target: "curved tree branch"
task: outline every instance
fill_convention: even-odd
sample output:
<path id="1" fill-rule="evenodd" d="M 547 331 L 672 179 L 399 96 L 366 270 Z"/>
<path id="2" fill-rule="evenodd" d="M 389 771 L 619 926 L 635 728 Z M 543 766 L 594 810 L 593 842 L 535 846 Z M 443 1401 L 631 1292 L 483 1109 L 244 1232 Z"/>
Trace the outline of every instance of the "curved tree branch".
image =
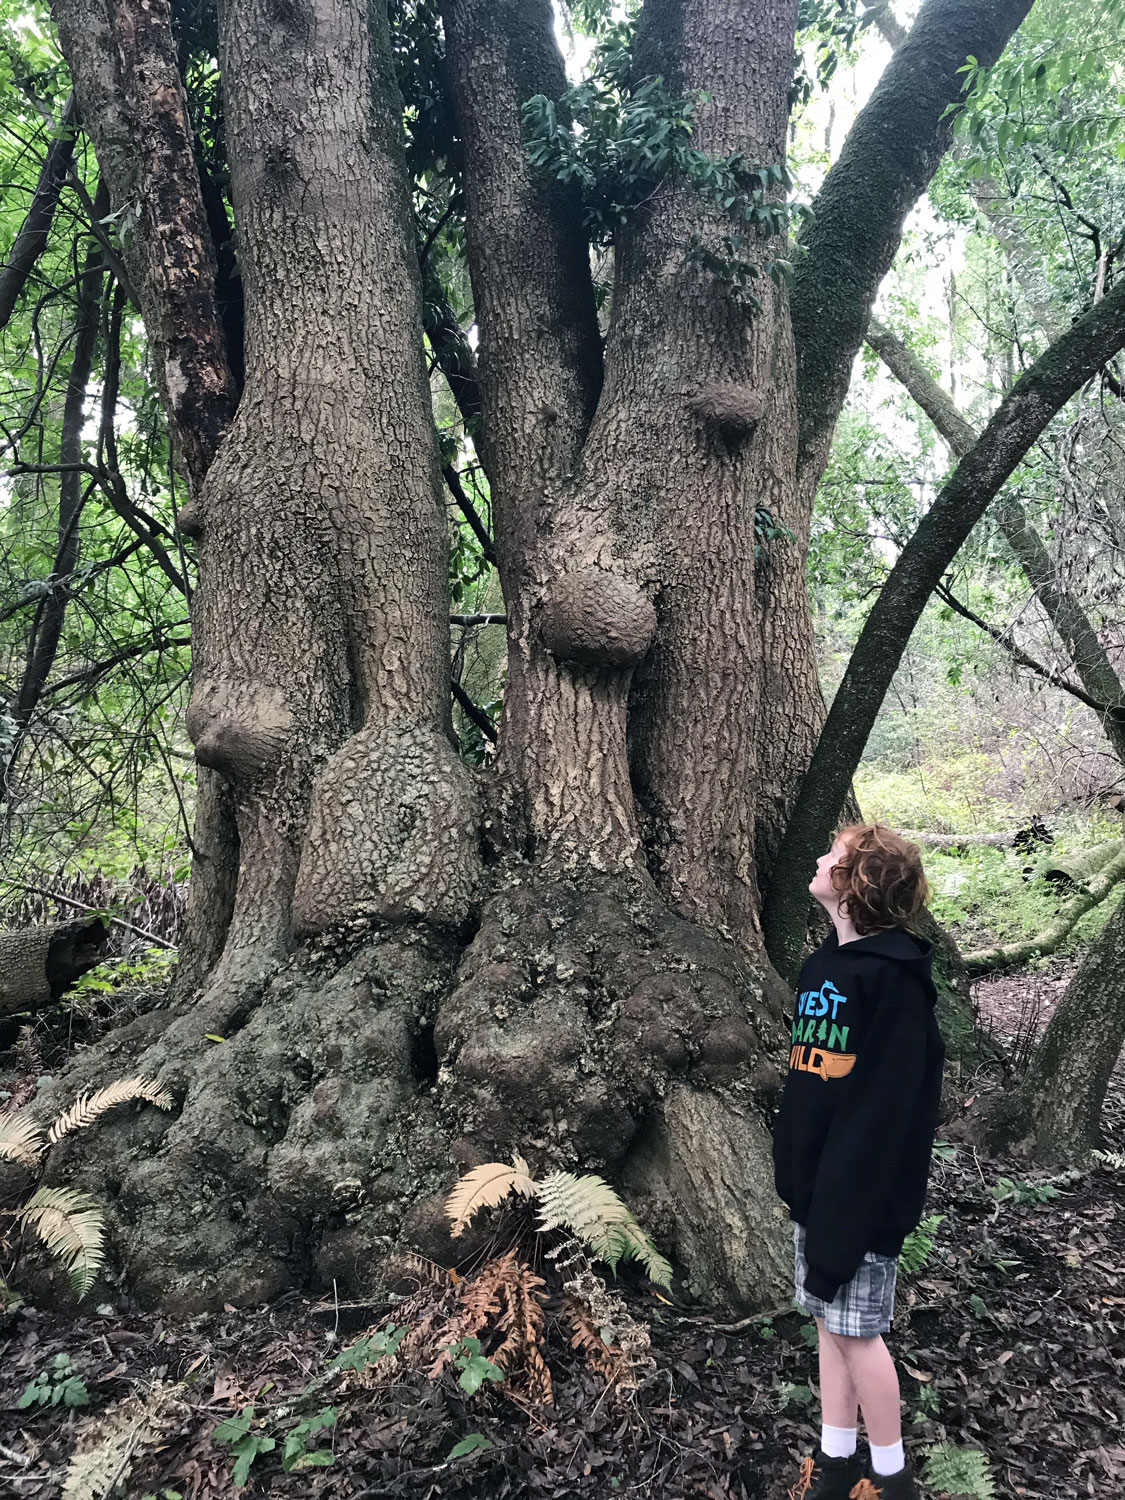
<path id="1" fill-rule="evenodd" d="M 963 458 L 897 560 L 865 624 L 817 744 L 786 832 L 765 903 L 764 921 L 771 958 L 783 973 L 790 974 L 796 966 L 805 926 L 804 891 L 812 864 L 837 818 L 876 717 L 913 630 L 929 598 L 972 529 L 1030 447 L 1061 408 L 1125 343 L 1125 279 L 1079 320 L 1019 379 L 969 453 Z"/>
<path id="2" fill-rule="evenodd" d="M 1031 7 L 1032 0 L 926 0 L 915 24 L 893 56 L 871 98 L 858 117 L 813 204 L 813 221 L 804 241 L 806 253 L 798 265 L 792 295 L 792 313 L 798 360 L 799 462 L 809 496 L 826 460 L 832 432 L 847 392 L 853 360 L 862 343 L 876 293 L 898 250 L 904 219 L 932 177 L 952 138 L 953 118 L 945 112 L 961 95 L 963 80 L 960 71 L 970 53 L 986 66 L 994 62 Z"/>
<path id="3" fill-rule="evenodd" d="M 0 275 L 0 330 L 7 325 L 23 287 L 46 244 L 63 183 L 66 179 L 74 153 L 76 109 L 73 92 L 67 99 L 57 131 L 48 149 L 27 215 L 11 247 L 6 265 Z"/>
<path id="4" fill-rule="evenodd" d="M 1078 695 L 1101 714 L 1104 730 L 1118 758 L 1125 764 L 1125 690 L 1094 628 L 1079 603 L 1060 580 L 1043 543 L 1015 496 L 1001 493 L 996 502 L 995 513 L 998 526 L 1043 609 L 1067 649 L 1084 691 Z M 977 439 L 973 428 L 961 415 L 947 393 L 941 389 L 909 349 L 875 318 L 871 320 L 867 341 L 877 350 L 889 369 L 909 391 L 959 458 L 970 452 Z M 1024 664 L 1051 676 L 1025 657 Z"/>

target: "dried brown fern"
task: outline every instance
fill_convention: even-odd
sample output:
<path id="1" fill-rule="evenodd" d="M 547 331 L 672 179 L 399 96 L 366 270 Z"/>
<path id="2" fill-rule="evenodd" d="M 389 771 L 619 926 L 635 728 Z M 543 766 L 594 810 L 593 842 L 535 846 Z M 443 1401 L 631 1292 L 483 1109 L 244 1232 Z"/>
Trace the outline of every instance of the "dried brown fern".
<path id="1" fill-rule="evenodd" d="M 15 1113 L 0 1117 L 0 1160 L 7 1160 L 32 1168 L 38 1165 L 40 1158 L 48 1146 L 41 1124 L 24 1108 Z"/>
<path id="2" fill-rule="evenodd" d="M 104 1500 L 124 1485 L 139 1452 L 157 1440 L 183 1408 L 179 1398 L 180 1386 L 164 1386 L 157 1382 L 148 1392 L 131 1395 L 83 1428 L 80 1437 L 81 1450 L 71 1455 L 60 1500 Z"/>
<path id="3" fill-rule="evenodd" d="M 527 1263 L 516 1259 L 516 1252 L 512 1250 L 499 1262 L 500 1278 L 498 1289 L 502 1308 L 494 1326 L 504 1335 L 501 1343 L 487 1357 L 510 1377 L 524 1376 L 530 1399 L 545 1404 L 553 1404 L 553 1382 L 544 1356 L 545 1336 L 545 1316 L 539 1290 L 545 1287 L 543 1279 L 535 1275 Z"/>
<path id="4" fill-rule="evenodd" d="M 450 1271 L 431 1259 L 415 1253 L 403 1251 L 393 1254 L 381 1268 L 380 1284 L 409 1280 L 417 1281 L 419 1289 L 430 1287 L 446 1290 L 454 1283 Z"/>
<path id="5" fill-rule="evenodd" d="M 514 1191 L 529 1199 L 536 1193 L 537 1185 L 531 1177 L 527 1163 L 518 1155 L 514 1155 L 511 1166 L 498 1162 L 486 1163 L 473 1169 L 457 1182 L 447 1198 L 445 1209 L 452 1225 L 451 1234 L 455 1238 L 465 1230 L 474 1215 L 482 1209 L 499 1205 Z"/>
<path id="6" fill-rule="evenodd" d="M 563 1315 L 572 1330 L 571 1347 L 582 1350 L 590 1367 L 605 1378 L 607 1384 L 616 1384 L 628 1374 L 628 1362 L 620 1346 L 606 1339 L 601 1328 L 595 1321 L 587 1304 L 569 1294 L 563 1301 Z"/>
<path id="7" fill-rule="evenodd" d="M 630 1314 L 622 1298 L 610 1290 L 592 1266 L 585 1246 L 576 1238 L 569 1238 L 549 1253 L 564 1277 L 563 1288 L 572 1300 L 586 1307 L 592 1322 L 605 1342 L 620 1351 L 623 1363 L 613 1381 L 618 1391 L 636 1390 L 646 1372 L 656 1367 L 649 1352 L 650 1338 L 647 1328 Z"/>
<path id="8" fill-rule="evenodd" d="M 457 1297 L 453 1312 L 438 1339 L 440 1348 L 428 1372 L 431 1378 L 437 1379 L 452 1360 L 451 1349 L 465 1338 L 475 1337 L 501 1314 L 501 1285 L 506 1255 L 485 1263 L 474 1277 L 461 1281 L 457 1288 Z"/>
<path id="9" fill-rule="evenodd" d="M 68 1110 L 56 1118 L 48 1134 L 48 1140 L 52 1145 L 69 1133 L 89 1126 L 108 1110 L 126 1102 L 142 1099 L 164 1110 L 172 1109 L 173 1099 L 165 1087 L 151 1080 L 137 1076 L 116 1081 L 92 1093 L 81 1093 Z"/>

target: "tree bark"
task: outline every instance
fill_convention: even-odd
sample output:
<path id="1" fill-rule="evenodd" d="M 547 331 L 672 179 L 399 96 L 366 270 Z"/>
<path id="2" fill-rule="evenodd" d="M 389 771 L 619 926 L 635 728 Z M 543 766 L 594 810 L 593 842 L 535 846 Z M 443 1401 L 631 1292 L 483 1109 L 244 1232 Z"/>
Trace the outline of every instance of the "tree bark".
<path id="1" fill-rule="evenodd" d="M 0 1017 L 44 1008 L 59 999 L 75 981 L 101 961 L 101 950 L 110 934 L 107 925 L 99 919 L 85 918 L 51 925 L 17 930 L 0 930 Z"/>
<path id="2" fill-rule="evenodd" d="M 754 315 L 690 251 L 692 235 L 719 252 L 730 222 L 686 182 L 667 177 L 618 239 L 613 314 L 603 352 L 575 198 L 529 169 L 519 111 L 528 94 L 565 88 L 548 0 L 444 0 L 447 63 L 464 152 L 468 247 L 480 340 L 478 382 L 446 317 L 430 322 L 481 433 L 509 624 L 509 666 L 498 791 L 483 819 L 489 866 L 480 893 L 473 786 L 442 737 L 448 696 L 443 505 L 422 354 L 419 277 L 383 10 L 358 0 L 229 0 L 222 6 L 220 59 L 246 309 L 246 384 L 237 416 L 192 510 L 202 539 L 197 674 L 189 724 L 202 759 L 223 769 L 237 804 L 241 875 L 231 933 L 202 1003 L 185 1014 L 144 1016 L 116 1040 L 121 1052 L 176 1091 L 178 1117 L 137 1116 L 68 1146 L 56 1170 L 108 1193 L 137 1293 L 184 1310 L 257 1301 L 289 1286 L 362 1285 L 365 1266 L 403 1237 L 435 1256 L 451 1254 L 440 1204 L 451 1170 L 520 1149 L 540 1168 L 590 1166 L 621 1182 L 704 1294 L 744 1305 L 781 1300 L 792 1256 L 769 1170 L 768 1115 L 785 1067 L 789 997 L 762 953 L 755 866 L 759 746 L 782 734 L 760 710 L 759 681 L 793 663 L 809 681 L 807 726 L 818 720 L 802 562 L 779 569 L 794 617 L 760 622 L 754 512 L 793 515 L 799 428 L 787 294 L 765 275 L 780 246 L 762 237 L 751 246 L 763 309 Z M 637 43 L 636 72 L 709 97 L 699 110 L 694 145 L 766 166 L 783 161 L 797 0 L 648 0 Z M 89 1055 L 66 1081 L 69 1089 L 107 1063 Z"/>
<path id="3" fill-rule="evenodd" d="M 178 75 L 167 0 L 51 0 L 51 12 L 70 71 L 83 128 L 91 138 L 114 212 L 131 226 L 123 250 L 130 287 L 143 315 L 151 357 L 176 446 L 183 458 L 192 494 L 198 492 L 237 403 L 214 296 L 215 266 L 195 163 L 185 95 Z M 229 789 L 217 774 L 202 766 L 197 769 L 196 825 L 193 840 L 193 870 L 186 926 L 188 959 L 181 978 L 185 991 L 200 982 L 221 951 L 234 900 L 238 853 Z"/>
<path id="4" fill-rule="evenodd" d="M 879 707 L 927 600 L 975 524 L 1034 441 L 1069 398 L 1125 344 L 1125 285 L 1124 281 L 1078 321 L 1020 379 L 989 422 L 975 447 L 966 455 L 899 556 L 865 624 L 800 789 L 775 870 L 764 913 L 771 957 L 783 973 L 793 974 L 804 931 L 803 891 L 815 852 L 823 847 L 843 802 Z"/>

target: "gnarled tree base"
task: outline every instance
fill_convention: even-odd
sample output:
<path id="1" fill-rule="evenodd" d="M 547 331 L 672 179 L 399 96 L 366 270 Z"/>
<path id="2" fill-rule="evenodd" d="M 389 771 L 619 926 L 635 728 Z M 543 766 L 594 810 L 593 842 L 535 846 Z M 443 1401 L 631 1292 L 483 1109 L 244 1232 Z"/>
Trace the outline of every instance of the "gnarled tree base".
<path id="1" fill-rule="evenodd" d="M 520 867 L 500 870 L 474 937 L 413 924 L 368 929 L 345 940 L 337 932 L 304 945 L 281 972 L 232 996 L 142 1018 L 85 1053 L 54 1087 L 61 1098 L 90 1083 L 134 1071 L 162 1078 L 178 1100 L 173 1118 L 140 1109 L 62 1143 L 51 1172 L 96 1194 L 110 1206 L 113 1244 L 128 1285 L 140 1300 L 183 1313 L 262 1301 L 290 1288 L 337 1288 L 341 1295 L 378 1286 L 381 1261 L 400 1244 L 451 1263 L 463 1250 L 448 1240 L 441 1204 L 456 1171 L 519 1149 L 538 1173 L 561 1167 L 598 1171 L 617 1183 L 685 1270 L 687 1284 L 697 1295 L 743 1308 L 773 1305 L 787 1296 L 790 1258 L 784 1214 L 773 1193 L 767 1115 L 783 1077 L 789 997 L 768 969 L 751 973 L 730 947 L 668 911 L 644 882 L 553 880 Z"/>

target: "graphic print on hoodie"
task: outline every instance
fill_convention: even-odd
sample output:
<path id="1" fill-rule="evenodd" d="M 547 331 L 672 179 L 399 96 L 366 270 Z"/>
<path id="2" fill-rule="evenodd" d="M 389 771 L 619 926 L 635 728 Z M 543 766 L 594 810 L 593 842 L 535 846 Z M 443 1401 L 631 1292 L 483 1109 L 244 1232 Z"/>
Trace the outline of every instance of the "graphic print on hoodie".
<path id="1" fill-rule="evenodd" d="M 830 1303 L 841 1285 L 852 1279 L 868 1251 L 897 1257 L 906 1236 L 921 1219 L 939 1109 L 945 1048 L 936 1022 L 931 944 L 897 928 L 840 944 L 834 931 L 801 968 L 792 1017 L 790 1067 L 773 1136 L 775 1186 L 795 1222 L 806 1226 L 807 1292 Z"/>

